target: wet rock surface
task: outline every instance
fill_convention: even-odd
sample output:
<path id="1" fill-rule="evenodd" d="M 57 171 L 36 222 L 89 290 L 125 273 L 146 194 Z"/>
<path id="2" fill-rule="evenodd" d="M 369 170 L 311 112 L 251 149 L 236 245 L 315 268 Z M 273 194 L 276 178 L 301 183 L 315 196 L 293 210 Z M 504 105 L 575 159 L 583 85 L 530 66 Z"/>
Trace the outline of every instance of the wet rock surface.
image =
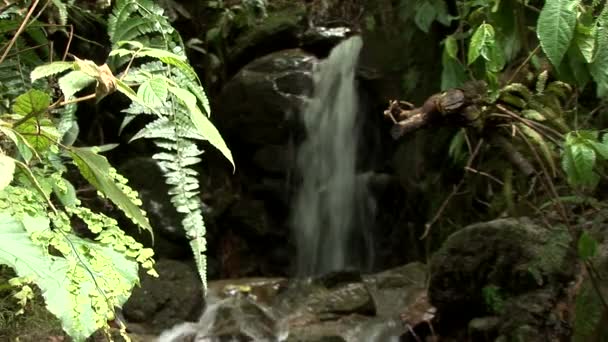
<path id="1" fill-rule="evenodd" d="M 184 280 L 171 277 L 163 283 L 150 281 L 142 284 L 142 293 L 136 293 L 125 307 L 125 317 L 130 322 L 135 318 L 140 324 L 135 326 L 140 329 L 149 325 L 155 325 L 153 330 L 165 329 L 159 341 L 186 341 L 190 338 L 205 336 L 219 340 L 232 338 L 238 341 L 307 341 L 311 342 L 332 341 L 384 341 L 397 337 L 406 332 L 400 316 L 424 291 L 426 265 L 415 263 L 396 269 L 369 275 L 354 275 L 352 271 L 342 276 L 337 272 L 329 277 L 341 281 L 328 284 L 328 277 L 294 280 L 283 278 L 247 278 L 209 282 L 209 294 L 205 312 L 198 321 L 191 319 L 181 319 L 188 322 L 175 325 L 176 319 L 161 322 L 158 308 L 164 305 L 137 305 L 145 300 L 150 301 L 150 294 L 165 291 L 175 285 L 184 286 Z M 182 304 L 186 302 L 192 303 L 193 299 L 181 298 Z M 160 303 L 171 305 L 167 299 L 161 299 Z M 188 278 L 188 283 L 197 281 Z"/>
<path id="2" fill-rule="evenodd" d="M 233 143 L 242 143 L 256 145 L 281 144 L 286 142 L 290 132 L 288 117 L 296 118 L 305 100 L 312 90 L 312 67 L 317 60 L 316 56 L 299 49 L 292 49 L 275 52 L 259 58 L 251 62 L 241 69 L 224 87 L 217 101 L 216 121 L 224 136 Z"/>

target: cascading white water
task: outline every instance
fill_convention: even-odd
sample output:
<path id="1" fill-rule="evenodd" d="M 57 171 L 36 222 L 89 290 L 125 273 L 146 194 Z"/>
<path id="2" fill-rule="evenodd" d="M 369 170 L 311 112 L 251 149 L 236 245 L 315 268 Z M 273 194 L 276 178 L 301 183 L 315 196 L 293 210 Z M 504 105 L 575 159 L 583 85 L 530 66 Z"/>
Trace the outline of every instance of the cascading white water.
<path id="1" fill-rule="evenodd" d="M 363 213 L 357 210 L 364 210 L 360 204 L 366 195 L 366 184 L 356 178 L 356 154 L 359 132 L 357 123 L 358 109 L 358 98 L 355 81 L 355 70 L 362 44 L 362 39 L 356 35 L 337 45 L 326 59 L 316 65 L 313 71 L 314 83 L 313 97 L 301 114 L 306 132 L 306 138 L 299 147 L 297 161 L 298 171 L 302 178 L 302 184 L 296 197 L 294 211 L 292 216 L 297 248 L 297 271 L 299 275 L 312 275 L 359 266 L 357 258 L 353 258 L 353 247 L 354 229 Z"/>

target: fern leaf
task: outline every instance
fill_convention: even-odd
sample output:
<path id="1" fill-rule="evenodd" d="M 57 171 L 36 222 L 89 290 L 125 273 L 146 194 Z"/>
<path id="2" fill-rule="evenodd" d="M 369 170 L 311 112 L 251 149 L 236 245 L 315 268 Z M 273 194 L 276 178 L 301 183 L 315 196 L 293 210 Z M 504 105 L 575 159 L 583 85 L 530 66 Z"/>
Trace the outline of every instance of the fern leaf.
<path id="1" fill-rule="evenodd" d="M 130 142 L 134 141 L 141 138 L 145 138 L 164 139 L 171 140 L 175 141 L 177 139 L 175 130 L 175 126 L 170 122 L 168 118 L 164 117 L 161 117 L 156 120 L 148 124 L 141 130 L 131 138 Z"/>

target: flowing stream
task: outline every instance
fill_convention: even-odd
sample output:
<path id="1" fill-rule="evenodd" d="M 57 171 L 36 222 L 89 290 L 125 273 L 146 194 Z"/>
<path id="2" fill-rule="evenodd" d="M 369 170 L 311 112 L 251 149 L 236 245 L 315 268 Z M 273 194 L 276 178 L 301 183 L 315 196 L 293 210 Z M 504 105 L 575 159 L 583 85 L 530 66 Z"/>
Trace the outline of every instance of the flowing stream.
<path id="1" fill-rule="evenodd" d="M 292 219 L 297 246 L 297 273 L 301 276 L 312 275 L 349 268 L 359 268 L 362 262 L 361 256 L 367 253 L 360 250 L 362 232 L 357 232 L 355 228 L 362 226 L 362 222 L 366 215 L 366 205 L 361 205 L 367 198 L 366 183 L 356 176 L 356 154 L 359 137 L 358 117 L 359 113 L 358 98 L 355 80 L 355 71 L 363 40 L 356 35 L 338 44 L 326 59 L 316 65 L 313 71 L 314 83 L 313 97 L 301 114 L 306 133 L 306 139 L 299 147 L 297 161 L 298 172 L 302 178 L 302 183 L 296 198 Z"/>

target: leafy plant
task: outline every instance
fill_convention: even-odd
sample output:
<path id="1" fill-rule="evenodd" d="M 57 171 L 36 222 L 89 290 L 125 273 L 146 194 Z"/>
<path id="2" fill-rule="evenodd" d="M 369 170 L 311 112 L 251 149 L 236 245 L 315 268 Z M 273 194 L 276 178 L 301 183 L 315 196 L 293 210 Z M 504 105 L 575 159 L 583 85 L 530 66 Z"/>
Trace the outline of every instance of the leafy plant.
<path id="1" fill-rule="evenodd" d="M 84 207 L 77 197 L 73 186 L 65 177 L 67 160 L 77 165 L 85 178 L 89 179 L 101 195 L 111 200 L 142 228 L 151 229 L 144 212 L 138 207 L 141 203 L 137 195 L 95 149 L 70 147 L 60 143 L 61 137 L 50 115 L 51 97 L 41 90 L 30 90 L 15 99 L 10 113 L 0 116 L 0 141 L 4 147 L 0 152 L 0 233 L 4 236 L 0 243 L 0 262 L 13 268 L 19 277 L 14 283 L 24 286 L 16 295 L 23 305 L 29 297 L 27 284 L 36 284 L 42 291 L 48 310 L 61 320 L 64 330 L 76 340 L 83 340 L 99 328 L 108 329 L 107 321 L 114 319 L 114 310 L 121 307 L 128 298 L 132 288 L 138 281 L 138 265 L 148 269 L 149 274 L 156 275 L 153 266 L 152 251 L 125 234 L 118 226 L 116 220 Z M 71 222 L 77 218 L 83 222 L 84 228 L 95 237 L 87 238 Z"/>
<path id="2" fill-rule="evenodd" d="M 484 302 L 491 312 L 498 314 L 502 313 L 504 306 L 505 298 L 501 288 L 497 286 L 493 285 L 488 285 L 482 288 L 482 295 Z"/>
<path id="3" fill-rule="evenodd" d="M 64 329 L 74 340 L 81 341 L 100 328 L 109 332 L 107 322 L 114 319 L 114 310 L 124 304 L 138 280 L 138 265 L 148 270 L 149 274 L 156 276 L 152 251 L 125 234 L 114 219 L 85 207 L 77 197 L 75 188 L 66 177 L 69 164 L 75 166 L 83 177 L 97 190 L 100 197 L 109 200 L 139 227 L 152 233 L 150 225 L 137 194 L 99 152 L 113 146 L 85 148 L 72 146 L 79 132 L 75 116 L 78 102 L 94 99 L 98 101 L 117 91 L 131 100 L 122 128 L 140 113 L 156 118 L 132 139 L 151 138 L 163 151 L 155 155 L 171 187 L 172 202 L 179 212 L 184 214 L 183 225 L 192 247 L 204 287 L 206 282 L 204 223 L 201 211 L 202 203 L 198 195 L 199 182 L 191 166 L 200 161 L 198 141 L 206 141 L 217 148 L 234 165 L 230 151 L 209 119 L 209 104 L 199 79 L 187 60 L 181 38 L 163 15 L 163 10 L 152 1 L 118 0 L 108 21 L 108 30 L 113 49 L 106 64 L 98 65 L 92 61 L 75 57 L 73 62 L 63 60 L 46 64 L 42 62 L 51 52 L 25 59 L 32 50 L 19 48 L 19 52 L 6 58 L 11 43 L 19 44 L 21 36 L 0 36 L 10 42 L 0 62 L 0 69 L 10 70 L 16 77 L 0 78 L 0 97 L 4 105 L 0 115 L 0 234 L 6 234 L 0 243 L 0 262 L 13 268 L 19 277 L 12 281 L 23 289 L 16 296 L 23 305 L 31 295 L 28 284 L 33 283 L 41 289 L 49 311 L 60 319 Z M 23 21 L 28 34 L 45 33 L 35 22 L 16 14 L 1 13 L 15 20 L 3 23 L 7 33 L 18 29 Z M 83 96 L 76 95 L 90 85 L 95 85 L 94 93 Z M 56 84 L 62 95 L 53 92 L 52 84 Z M 62 4 L 56 0 L 62 18 Z M 114 70 L 123 69 L 119 77 Z M 46 36 L 38 37 L 46 43 Z"/>

